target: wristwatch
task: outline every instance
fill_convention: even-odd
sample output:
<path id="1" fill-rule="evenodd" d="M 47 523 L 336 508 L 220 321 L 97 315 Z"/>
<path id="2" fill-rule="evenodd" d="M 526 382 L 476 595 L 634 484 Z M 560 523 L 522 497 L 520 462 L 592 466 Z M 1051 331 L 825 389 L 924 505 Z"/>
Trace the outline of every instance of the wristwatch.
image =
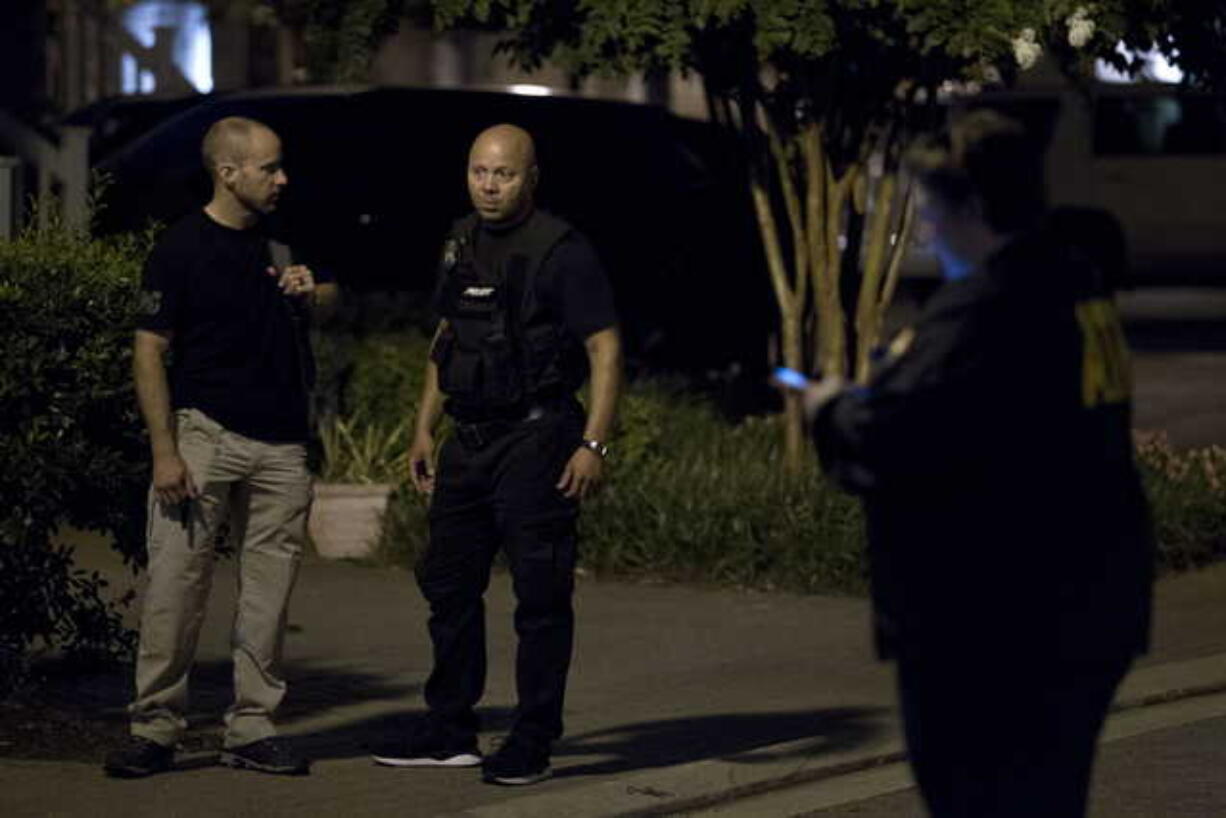
<path id="1" fill-rule="evenodd" d="M 582 439 L 581 446 L 595 453 L 602 459 L 606 459 L 608 454 L 609 449 L 608 445 L 599 441 L 591 439 Z"/>

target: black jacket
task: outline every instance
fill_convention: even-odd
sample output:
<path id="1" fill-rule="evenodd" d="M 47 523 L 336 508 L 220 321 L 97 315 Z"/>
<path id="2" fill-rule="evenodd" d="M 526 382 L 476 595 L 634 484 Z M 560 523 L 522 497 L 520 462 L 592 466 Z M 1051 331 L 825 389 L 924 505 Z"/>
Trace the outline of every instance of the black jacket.
<path id="1" fill-rule="evenodd" d="M 887 658 L 903 647 L 934 651 L 1039 651 L 1089 659 L 1145 650 L 1148 636 L 1153 549 L 1147 507 L 1133 462 L 1126 350 L 1102 267 L 1049 233 L 1037 231 L 1011 242 L 968 279 L 948 283 L 927 303 L 908 347 L 885 361 L 868 386 L 827 403 L 815 420 L 814 434 L 823 468 L 847 489 L 862 495 L 867 517 L 878 649 Z"/>

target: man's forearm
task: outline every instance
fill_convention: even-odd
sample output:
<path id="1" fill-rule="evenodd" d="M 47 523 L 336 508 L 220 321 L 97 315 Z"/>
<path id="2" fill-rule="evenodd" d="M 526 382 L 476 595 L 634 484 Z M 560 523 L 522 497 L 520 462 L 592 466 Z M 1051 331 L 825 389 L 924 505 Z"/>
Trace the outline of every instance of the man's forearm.
<path id="1" fill-rule="evenodd" d="M 591 402 L 584 431 L 584 438 L 603 442 L 607 441 L 611 432 L 621 387 L 622 367 L 622 355 L 619 331 L 615 328 L 601 331 L 589 338 L 586 343 L 591 371 Z"/>
<path id="2" fill-rule="evenodd" d="M 134 351 L 133 366 L 134 378 L 138 404 L 148 430 L 152 452 L 155 458 L 173 454 L 177 449 L 171 421 L 171 410 L 169 390 L 165 367 L 161 352 L 151 346 L 138 343 Z"/>

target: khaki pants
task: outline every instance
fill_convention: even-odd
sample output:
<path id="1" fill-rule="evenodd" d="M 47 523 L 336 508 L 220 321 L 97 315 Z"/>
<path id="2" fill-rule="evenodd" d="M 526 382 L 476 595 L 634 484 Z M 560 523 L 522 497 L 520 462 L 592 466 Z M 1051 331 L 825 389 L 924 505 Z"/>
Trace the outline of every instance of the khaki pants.
<path id="1" fill-rule="evenodd" d="M 271 718 L 286 690 L 281 663 L 287 606 L 306 538 L 306 523 L 312 489 L 302 444 L 269 444 L 231 433 L 196 409 L 176 411 L 178 449 L 201 495 L 187 508 L 163 506 L 149 493 L 148 586 L 143 604 L 136 672 L 136 699 L 130 707 L 132 733 L 168 746 L 177 743 L 186 726 L 188 679 L 211 585 L 216 533 L 228 514 L 233 542 L 238 548 L 238 602 L 232 629 L 235 699 L 225 716 L 225 747 L 234 747 L 275 735 Z"/>

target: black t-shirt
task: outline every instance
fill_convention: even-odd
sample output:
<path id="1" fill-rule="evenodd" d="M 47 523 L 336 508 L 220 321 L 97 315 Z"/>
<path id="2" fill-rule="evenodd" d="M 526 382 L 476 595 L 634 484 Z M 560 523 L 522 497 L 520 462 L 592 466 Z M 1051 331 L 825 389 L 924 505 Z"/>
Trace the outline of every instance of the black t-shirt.
<path id="1" fill-rule="evenodd" d="M 542 302 L 557 316 L 575 340 L 582 342 L 595 333 L 615 326 L 618 322 L 611 286 L 592 245 L 582 234 L 572 229 L 552 250 L 544 261 L 536 278 L 537 293 Z M 476 261 L 487 269 L 501 269 L 520 223 L 504 228 L 482 224 L 475 232 L 473 251 Z M 440 302 L 443 282 L 441 276 L 433 298 L 436 315 L 442 307 Z"/>
<path id="2" fill-rule="evenodd" d="M 190 214 L 166 230 L 156 244 L 145 266 L 143 284 L 147 304 L 137 324 L 140 329 L 173 332 L 170 383 L 173 408 L 197 408 L 234 433 L 269 442 L 296 442 L 308 439 L 307 392 L 314 374 L 303 319 L 295 320 L 295 306 L 281 291 L 267 270 L 271 263 L 268 235 L 262 227 L 239 230 L 220 225 L 202 210 Z"/>

